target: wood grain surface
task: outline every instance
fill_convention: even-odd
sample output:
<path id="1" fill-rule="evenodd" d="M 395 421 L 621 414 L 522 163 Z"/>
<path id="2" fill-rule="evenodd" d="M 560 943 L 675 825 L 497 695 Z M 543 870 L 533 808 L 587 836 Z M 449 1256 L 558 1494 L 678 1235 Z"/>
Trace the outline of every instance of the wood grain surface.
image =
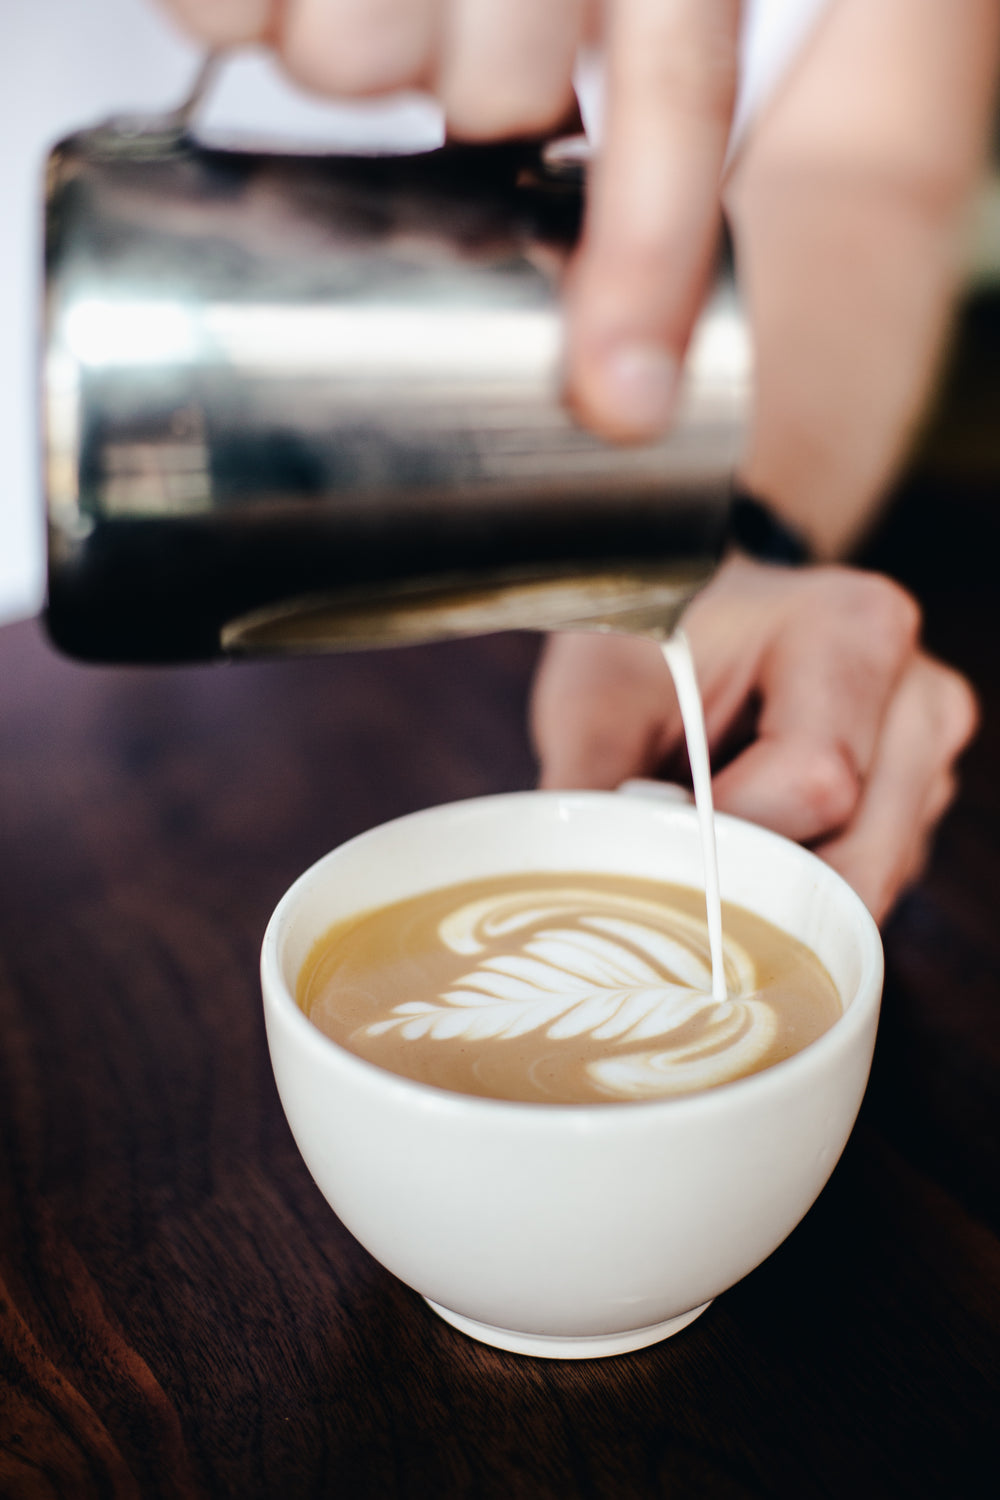
<path id="1" fill-rule="evenodd" d="M 483 1348 L 446 1326 L 354 1242 L 322 1200 L 293 1146 L 270 1075 L 256 973 L 260 937 L 272 906 L 293 877 L 325 850 L 370 825 L 431 803 L 532 784 L 523 708 L 537 642 L 516 635 L 353 657 L 197 670 L 99 670 L 57 660 L 34 623 L 0 630 L 0 1495 L 6 1500 L 102 1497 L 578 1497 L 703 1497 L 708 1500 L 974 1496 L 995 1470 L 1000 1292 L 998 1175 L 1000 1048 L 1000 669 L 995 576 L 1000 528 L 989 486 L 944 494 L 939 482 L 912 485 L 896 506 L 871 557 L 915 586 L 926 603 L 930 641 L 972 675 L 985 698 L 985 723 L 926 881 L 902 906 L 887 935 L 889 978 L 874 1074 L 858 1128 L 826 1192 L 781 1249 L 676 1339 L 630 1356 L 583 1364 L 536 1361 Z"/>

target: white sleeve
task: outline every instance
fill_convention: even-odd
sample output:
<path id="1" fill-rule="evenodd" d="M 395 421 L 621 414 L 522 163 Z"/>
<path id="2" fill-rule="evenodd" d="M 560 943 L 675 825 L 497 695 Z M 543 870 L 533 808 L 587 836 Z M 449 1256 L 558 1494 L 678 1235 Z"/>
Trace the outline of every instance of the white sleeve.
<path id="1" fill-rule="evenodd" d="M 730 155 L 738 147 L 748 127 L 791 63 L 828 0 L 743 0 L 740 43 L 741 59 L 740 77 L 730 139 Z"/>

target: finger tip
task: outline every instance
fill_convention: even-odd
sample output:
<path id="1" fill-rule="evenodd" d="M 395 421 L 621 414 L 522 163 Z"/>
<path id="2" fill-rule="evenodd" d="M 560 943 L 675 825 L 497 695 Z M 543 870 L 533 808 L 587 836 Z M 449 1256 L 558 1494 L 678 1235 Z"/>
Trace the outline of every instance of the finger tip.
<path id="1" fill-rule="evenodd" d="M 608 441 L 623 443 L 653 442 L 666 432 L 673 416 L 677 393 L 679 362 L 670 350 L 654 341 L 628 338 L 607 344 L 598 353 L 580 356 L 572 361 L 567 395 L 570 408 L 580 422 Z"/>

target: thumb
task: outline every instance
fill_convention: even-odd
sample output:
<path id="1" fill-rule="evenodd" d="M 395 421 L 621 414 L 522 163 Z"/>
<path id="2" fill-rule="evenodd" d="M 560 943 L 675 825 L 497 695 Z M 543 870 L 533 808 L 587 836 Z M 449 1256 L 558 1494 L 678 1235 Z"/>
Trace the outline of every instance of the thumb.
<path id="1" fill-rule="evenodd" d="M 651 774 L 679 735 L 679 719 L 671 679 L 658 648 L 654 642 L 610 636 L 562 634 L 549 638 L 536 675 L 531 704 L 531 729 L 539 765 L 539 785 L 544 789 L 611 789 L 631 777 Z"/>

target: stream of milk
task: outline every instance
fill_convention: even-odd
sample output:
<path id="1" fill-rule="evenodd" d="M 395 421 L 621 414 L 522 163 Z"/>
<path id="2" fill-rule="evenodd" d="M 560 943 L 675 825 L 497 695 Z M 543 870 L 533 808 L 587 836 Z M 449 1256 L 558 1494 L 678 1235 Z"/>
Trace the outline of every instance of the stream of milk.
<path id="1" fill-rule="evenodd" d="M 727 991 L 722 942 L 722 919 L 709 752 L 702 704 L 689 644 L 683 630 L 677 629 L 661 648 L 675 685 L 685 733 L 701 839 L 706 903 L 706 916 L 709 936 L 712 972 L 712 992 L 714 1000 L 727 1000 Z"/>

